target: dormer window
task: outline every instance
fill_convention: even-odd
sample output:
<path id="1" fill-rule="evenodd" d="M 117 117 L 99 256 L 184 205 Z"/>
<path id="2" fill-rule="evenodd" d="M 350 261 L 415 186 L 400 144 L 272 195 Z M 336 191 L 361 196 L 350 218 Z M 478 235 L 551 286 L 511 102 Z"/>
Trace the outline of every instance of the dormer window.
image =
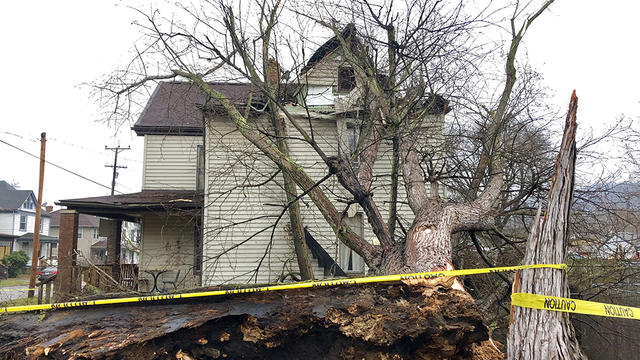
<path id="1" fill-rule="evenodd" d="M 32 209 L 34 208 L 34 204 L 31 198 L 32 197 L 28 197 L 24 204 L 24 209 Z"/>
<path id="2" fill-rule="evenodd" d="M 356 84 L 355 76 L 355 72 L 353 68 L 344 66 L 338 68 L 338 92 L 349 92 L 355 88 Z"/>

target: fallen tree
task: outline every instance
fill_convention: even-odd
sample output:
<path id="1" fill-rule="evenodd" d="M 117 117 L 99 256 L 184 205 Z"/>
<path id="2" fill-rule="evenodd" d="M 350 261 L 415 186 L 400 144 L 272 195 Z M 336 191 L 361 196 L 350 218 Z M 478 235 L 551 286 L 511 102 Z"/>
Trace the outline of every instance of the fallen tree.
<path id="1" fill-rule="evenodd" d="M 489 340 L 489 332 L 473 300 L 467 293 L 451 289 L 450 281 L 428 284 L 375 284 L 330 288 L 316 288 L 275 293 L 254 293 L 217 300 L 149 305 L 120 306 L 48 312 L 40 322 L 38 313 L 27 313 L 0 318 L 0 358 L 57 359 L 208 359 L 224 358 L 267 359 L 303 358 L 308 359 L 342 358 L 349 359 L 502 359 L 501 345 Z"/>

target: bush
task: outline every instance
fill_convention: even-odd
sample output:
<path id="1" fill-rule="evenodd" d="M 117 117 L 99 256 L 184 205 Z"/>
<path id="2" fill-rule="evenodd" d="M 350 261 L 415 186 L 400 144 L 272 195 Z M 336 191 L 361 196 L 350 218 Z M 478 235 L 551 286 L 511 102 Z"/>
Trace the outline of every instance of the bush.
<path id="1" fill-rule="evenodd" d="M 22 273 L 23 273 L 25 269 L 29 259 L 27 254 L 23 251 L 17 251 L 19 252 L 14 252 L 4 257 L 1 261 L 4 264 L 8 267 L 8 273 L 9 277 L 16 277 Z"/>

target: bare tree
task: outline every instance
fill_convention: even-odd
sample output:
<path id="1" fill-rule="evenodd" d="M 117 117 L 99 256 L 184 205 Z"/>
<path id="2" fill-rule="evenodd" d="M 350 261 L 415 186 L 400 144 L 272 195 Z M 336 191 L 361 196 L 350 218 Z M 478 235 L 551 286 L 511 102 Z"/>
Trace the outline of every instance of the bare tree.
<path id="1" fill-rule="evenodd" d="M 498 96 L 493 100 L 476 101 L 479 149 L 477 161 L 472 166 L 468 188 L 457 202 L 451 202 L 441 196 L 440 184 L 456 170 L 455 158 L 447 158 L 436 148 L 442 143 L 441 118 L 452 106 L 441 94 L 450 95 L 463 88 L 464 78 L 478 65 L 475 53 L 469 43 L 480 17 L 465 15 L 462 3 L 452 5 L 427 0 L 397 5 L 392 2 L 377 4 L 359 0 L 348 6 L 323 2 L 303 10 L 294 3 L 262 1 L 247 11 L 222 2 L 212 2 L 201 8 L 182 8 L 190 17 L 190 23 L 162 17 L 155 11 L 141 25 L 148 36 L 147 48 L 139 50 L 130 67 L 111 76 L 98 88 L 114 107 L 111 120 L 130 116 L 131 99 L 151 82 L 170 79 L 184 79 L 200 89 L 235 125 L 236 130 L 262 155 L 268 159 L 281 171 L 299 267 L 308 279 L 308 255 L 301 240 L 301 223 L 296 203 L 309 198 L 339 240 L 360 255 L 372 271 L 383 273 L 442 269 L 452 262 L 452 236 L 470 231 L 495 230 L 497 211 L 508 168 L 504 150 L 518 113 L 512 96 L 517 86 L 516 56 L 524 35 L 552 1 L 548 1 L 527 16 L 527 7 L 515 6 L 510 21 L 511 39 L 506 56 L 504 73 L 496 83 Z M 354 74 L 358 89 L 358 114 L 351 119 L 357 125 L 358 141 L 353 152 L 339 152 L 338 156 L 330 156 L 315 137 L 309 107 L 302 103 L 300 113 L 294 113 L 286 106 L 291 85 L 305 85 L 305 73 L 297 58 L 305 52 L 283 34 L 296 24 L 299 44 L 310 39 L 303 33 L 307 27 L 328 29 Z M 359 206 L 379 244 L 371 244 L 344 222 L 345 214 L 320 183 L 333 175 L 345 192 L 341 197 L 348 206 Z M 236 77 L 250 82 L 263 100 L 241 108 L 210 84 L 211 79 Z M 328 169 L 326 178 L 315 179 L 291 157 L 284 140 L 294 137 L 312 148 Z M 391 146 L 391 171 L 388 175 L 389 197 L 381 201 L 387 205 L 384 212 L 375 194 L 378 175 L 373 170 L 387 141 Z M 297 76 L 287 84 L 268 75 L 272 58 L 279 62 L 288 59 Z M 149 59 L 161 55 L 163 71 L 151 76 Z M 397 206 L 404 203 L 411 209 L 412 219 L 400 216 Z M 504 201 L 516 208 L 524 199 L 516 197 Z"/>

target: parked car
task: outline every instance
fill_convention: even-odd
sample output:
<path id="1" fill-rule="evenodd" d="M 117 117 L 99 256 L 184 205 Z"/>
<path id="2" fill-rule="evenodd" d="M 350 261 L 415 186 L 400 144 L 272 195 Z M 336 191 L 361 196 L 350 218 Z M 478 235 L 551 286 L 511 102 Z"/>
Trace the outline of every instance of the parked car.
<path id="1" fill-rule="evenodd" d="M 52 280 L 56 277 L 57 273 L 57 266 L 49 266 L 44 268 L 39 272 L 38 277 L 38 281 L 43 282 L 47 282 Z"/>

